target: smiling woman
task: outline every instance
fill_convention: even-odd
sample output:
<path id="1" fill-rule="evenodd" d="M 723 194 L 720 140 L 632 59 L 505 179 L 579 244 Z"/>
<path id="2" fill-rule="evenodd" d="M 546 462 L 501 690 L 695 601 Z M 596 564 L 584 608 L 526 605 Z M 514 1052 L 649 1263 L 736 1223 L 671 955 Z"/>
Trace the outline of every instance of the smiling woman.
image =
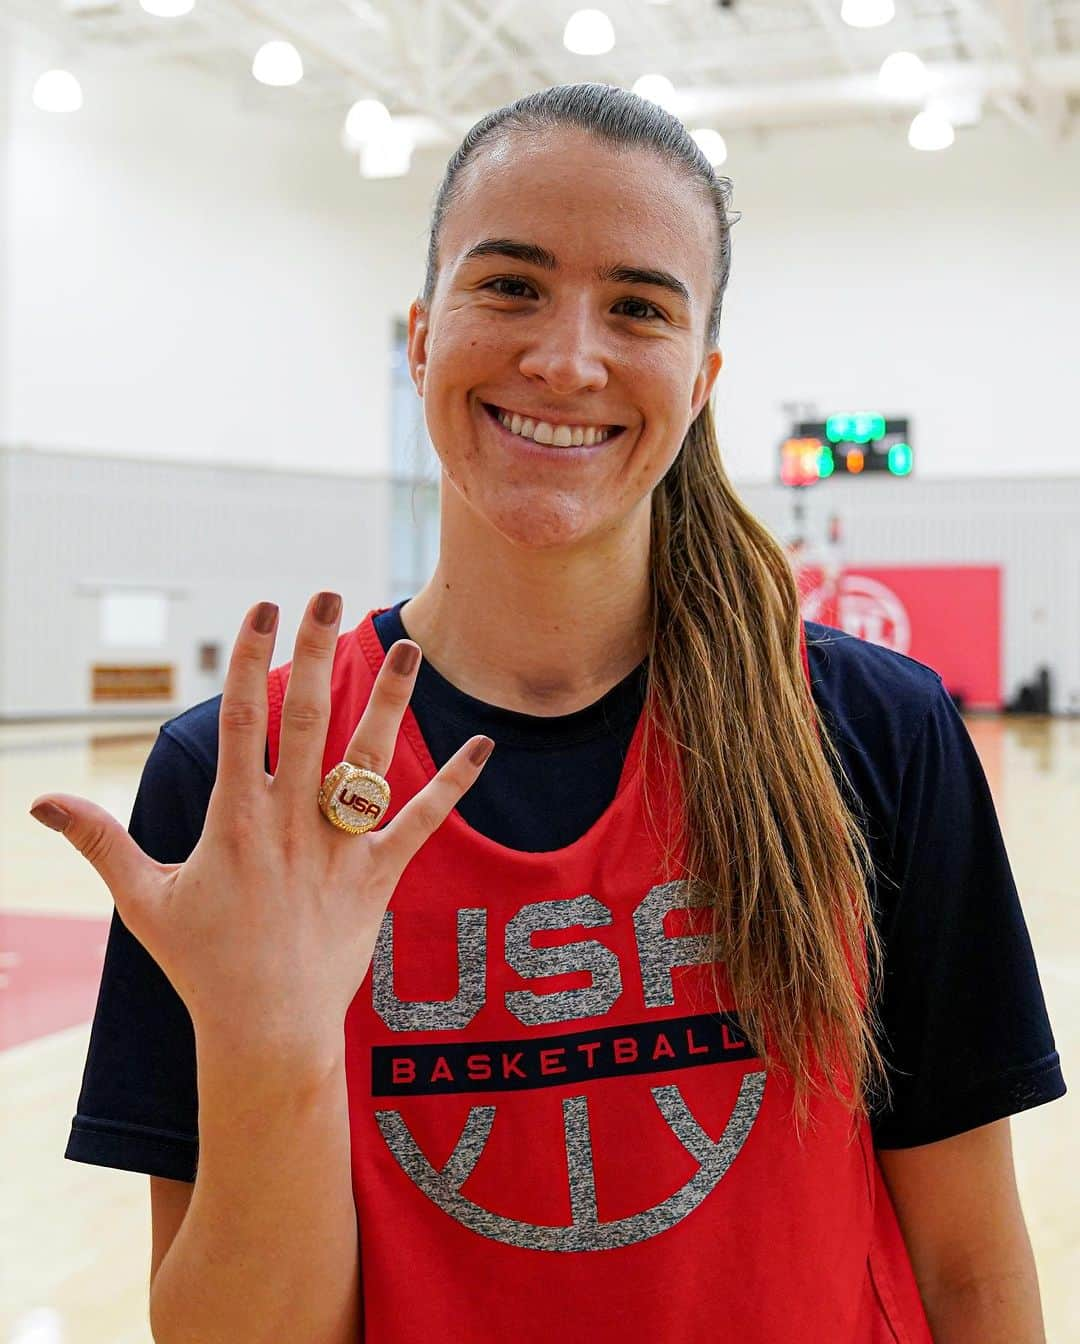
<path id="1" fill-rule="evenodd" d="M 400 614 L 438 667 L 491 702 L 531 708 L 521 675 L 535 658 L 572 664 L 576 637 L 586 679 L 610 685 L 649 652 L 650 680 L 644 749 L 648 758 L 665 733 L 683 745 L 690 864 L 713 916 L 713 963 L 725 967 L 748 1029 L 764 1052 L 771 1046 L 792 1072 L 801 1114 L 811 1075 L 806 1046 L 826 1060 L 838 1046 L 861 1097 L 880 1063 L 849 966 L 867 911 L 859 831 L 843 806 L 817 737 L 802 667 L 795 587 L 780 547 L 739 504 L 719 462 L 708 399 L 722 363 L 716 342 L 730 256 L 729 183 L 718 179 L 676 119 L 593 85 L 529 100 L 474 127 L 449 165 L 436 206 L 423 295 L 410 308 L 410 362 L 447 483 L 442 504 L 443 550 L 436 574 Z M 603 612 L 604 641 L 565 630 L 558 647 L 499 649 L 481 686 L 467 653 L 446 646 L 463 627 L 459 605 L 491 590 L 483 574 L 494 560 L 519 606 L 523 587 L 542 605 L 537 633 L 573 608 Z M 558 426 L 581 426 L 582 446 L 554 445 Z M 588 449 L 583 432 L 608 426 L 622 430 Z M 779 705 L 788 730 L 777 738 L 765 705 Z M 740 698 L 722 693 L 737 666 L 746 690 Z M 492 631 L 472 645 L 492 652 Z M 784 846 L 803 858 L 793 873 Z M 494 426 L 491 405 L 511 413 Z"/>
<path id="2" fill-rule="evenodd" d="M 168 1190 L 155 1192 L 156 1338 L 352 1340 L 543 1344 L 570 1338 L 636 1344 L 729 1337 L 743 1344 L 1033 1343 L 1040 1337 L 1038 1293 L 1001 1124 L 1064 1090 L 1023 918 L 980 762 L 939 677 L 921 664 L 802 619 L 784 551 L 738 500 L 722 465 L 709 400 L 723 363 L 717 342 L 730 262 L 730 192 L 675 117 L 621 89 L 586 83 L 543 90 L 483 118 L 450 159 L 435 205 L 425 279 L 409 313 L 408 363 L 442 469 L 440 558 L 420 592 L 338 637 L 329 594 L 305 618 L 293 663 L 270 669 L 269 613 L 238 639 L 235 677 L 254 674 L 258 693 L 205 703 L 167 724 L 145 772 L 131 832 L 172 881 L 193 881 L 180 1000 L 121 923 L 114 926 L 70 1155 L 181 1181 L 199 1180 L 182 1228 Z M 344 839 L 321 821 L 315 790 L 334 763 L 386 772 L 387 829 Z M 239 844 L 253 782 L 223 818 L 242 733 L 267 800 L 288 815 Z M 70 836 L 101 860 L 101 812 L 82 812 Z M 128 1085 L 142 1038 L 146 1094 Z M 135 846 L 118 828 L 106 834 L 133 866 Z M 149 934 L 151 903 L 125 897 Z M 192 988 L 200 952 L 210 970 L 202 995 Z"/>

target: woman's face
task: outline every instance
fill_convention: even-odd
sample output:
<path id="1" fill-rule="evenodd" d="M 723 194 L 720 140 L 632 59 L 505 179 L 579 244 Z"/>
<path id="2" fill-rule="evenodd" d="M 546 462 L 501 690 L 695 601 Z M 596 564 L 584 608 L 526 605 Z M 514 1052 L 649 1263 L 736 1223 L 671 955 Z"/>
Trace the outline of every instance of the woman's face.
<path id="1" fill-rule="evenodd" d="M 409 358 L 414 381 L 423 398 L 428 430 L 455 494 L 505 538 L 526 548 L 553 548 L 595 541 L 636 522 L 646 536 L 650 495 L 680 450 L 686 430 L 707 400 L 722 362 L 718 350 L 705 350 L 715 226 L 706 197 L 690 179 L 650 152 L 615 150 L 579 129 L 557 129 L 502 139 L 484 149 L 464 170 L 460 194 L 448 212 L 440 242 L 438 280 L 429 312 L 417 300 L 409 312 Z M 500 425 L 496 410 L 552 426 L 554 441 L 545 446 Z M 604 441 L 588 446 L 591 434 L 618 426 Z"/>

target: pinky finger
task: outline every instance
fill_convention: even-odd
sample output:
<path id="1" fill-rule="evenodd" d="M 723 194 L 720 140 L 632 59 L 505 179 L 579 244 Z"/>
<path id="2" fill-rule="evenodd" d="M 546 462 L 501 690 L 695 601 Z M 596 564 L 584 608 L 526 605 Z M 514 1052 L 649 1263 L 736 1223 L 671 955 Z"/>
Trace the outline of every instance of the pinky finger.
<path id="1" fill-rule="evenodd" d="M 490 738 L 479 736 L 465 743 L 438 772 L 430 782 L 406 804 L 392 822 L 374 836 L 393 872 L 395 885 L 404 869 L 426 841 L 434 834 L 478 777 L 494 746 Z"/>

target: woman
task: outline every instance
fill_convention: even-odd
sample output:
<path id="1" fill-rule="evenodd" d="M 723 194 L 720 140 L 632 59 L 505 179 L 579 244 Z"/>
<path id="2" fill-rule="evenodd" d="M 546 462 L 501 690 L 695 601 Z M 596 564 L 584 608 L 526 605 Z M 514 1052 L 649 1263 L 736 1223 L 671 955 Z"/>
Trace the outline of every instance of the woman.
<path id="1" fill-rule="evenodd" d="M 167 723 L 147 765 L 129 835 L 85 800 L 50 794 L 45 810 L 106 879 L 118 907 L 69 1157 L 151 1173 L 154 1229 L 151 1315 L 157 1341 L 489 1341 L 1026 1342 L 1042 1339 L 1037 1280 L 1013 1178 L 1007 1116 L 1064 1091 L 1022 916 L 979 762 L 938 677 L 917 663 L 799 620 L 792 577 L 777 544 L 737 501 L 721 468 L 708 401 L 722 363 L 716 340 L 730 257 L 728 193 L 676 119 L 617 88 L 580 84 L 538 92 L 478 122 L 451 160 L 435 208 L 425 289 L 410 311 L 408 359 L 443 472 L 440 559 L 418 595 L 340 635 L 337 595 L 320 594 L 302 619 L 291 666 L 270 670 L 276 608 L 260 603 L 239 632 L 222 697 Z"/>

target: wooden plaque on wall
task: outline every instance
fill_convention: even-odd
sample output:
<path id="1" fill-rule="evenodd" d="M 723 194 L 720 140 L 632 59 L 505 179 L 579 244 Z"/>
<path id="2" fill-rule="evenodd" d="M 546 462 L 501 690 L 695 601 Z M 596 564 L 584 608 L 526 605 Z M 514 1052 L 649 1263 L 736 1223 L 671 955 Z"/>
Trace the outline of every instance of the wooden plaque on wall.
<path id="1" fill-rule="evenodd" d="M 96 664 L 91 667 L 92 677 L 91 698 L 93 702 L 128 700 L 172 700 L 174 695 L 174 680 L 175 668 L 171 665 L 140 665 Z"/>

